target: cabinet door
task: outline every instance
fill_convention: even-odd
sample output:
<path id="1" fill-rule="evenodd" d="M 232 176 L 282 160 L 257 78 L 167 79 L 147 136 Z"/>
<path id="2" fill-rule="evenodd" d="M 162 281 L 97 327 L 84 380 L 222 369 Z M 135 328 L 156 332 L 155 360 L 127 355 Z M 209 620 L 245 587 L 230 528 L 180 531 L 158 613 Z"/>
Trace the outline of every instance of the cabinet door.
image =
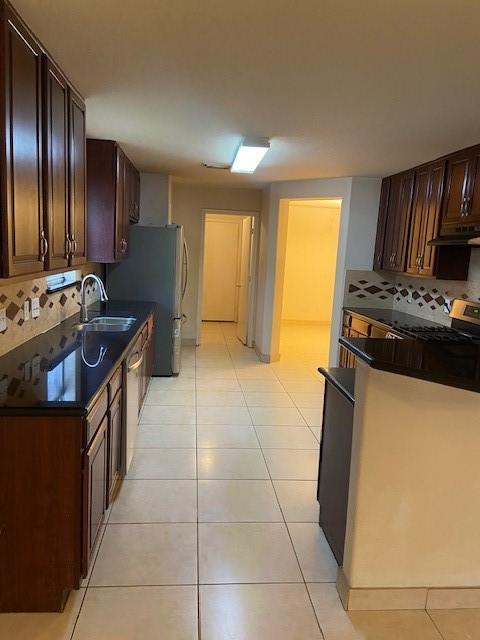
<path id="1" fill-rule="evenodd" d="M 10 7 L 5 5 L 6 23 L 4 33 L 4 49 L 2 53 L 4 73 L 5 109 L 5 147 L 5 179 L 6 215 L 2 215 L 3 275 L 8 276 L 43 271 L 47 245 L 43 228 L 42 139 L 42 49 Z"/>
<path id="2" fill-rule="evenodd" d="M 467 213 L 466 220 L 468 225 L 475 224 L 480 224 L 480 147 L 476 147 L 474 155 L 474 163 L 472 167 L 472 174 L 470 183 L 468 196 L 470 199 L 467 203 L 466 211 Z"/>
<path id="3" fill-rule="evenodd" d="M 401 272 L 404 270 L 407 254 L 408 238 L 414 179 L 414 171 L 408 171 L 391 177 L 390 193 L 387 217 L 385 240 L 385 244 L 382 267 L 387 270 Z"/>
<path id="4" fill-rule="evenodd" d="M 108 416 L 105 416 L 102 421 L 93 440 L 85 454 L 84 467 L 84 495 L 83 500 L 84 504 L 83 533 L 83 568 L 84 572 L 88 571 L 89 560 L 104 518 L 106 509 L 106 495 L 108 472 L 108 451 L 107 440 Z"/>
<path id="5" fill-rule="evenodd" d="M 140 178 L 139 173 L 133 165 L 129 162 L 129 183 L 130 195 L 129 218 L 130 222 L 134 224 L 139 222 L 139 207 L 140 185 Z"/>
<path id="6" fill-rule="evenodd" d="M 379 206 L 379 213 L 377 227 L 377 231 L 374 258 L 374 270 L 378 270 L 382 269 L 385 240 L 385 235 L 387 218 L 390 187 L 390 178 L 384 178 L 382 181 Z"/>
<path id="7" fill-rule="evenodd" d="M 140 216 L 140 174 L 138 170 L 134 168 L 133 173 L 133 188 L 134 192 L 133 203 L 133 211 L 131 221 L 138 224 Z"/>
<path id="8" fill-rule="evenodd" d="M 438 236 L 440 226 L 441 212 L 441 208 L 443 193 L 446 161 L 440 161 L 429 165 L 429 189 L 427 206 L 425 212 L 422 228 L 421 243 L 421 248 L 418 274 L 424 276 L 434 276 L 436 268 L 437 247 L 428 245 L 429 241 Z"/>
<path id="9" fill-rule="evenodd" d="M 126 157 L 122 150 L 117 146 L 116 184 L 115 230 L 115 260 L 121 260 L 126 257 L 127 244 L 126 235 L 126 225 L 128 225 L 128 212 L 126 208 L 128 205 L 125 200 L 125 195 L 126 191 L 125 187 Z"/>
<path id="10" fill-rule="evenodd" d="M 473 150 L 469 148 L 454 154 L 447 159 L 446 177 L 445 186 L 445 194 L 442 213 L 442 233 L 446 234 L 451 233 L 451 228 L 469 224 L 465 219 L 467 200 L 471 196 L 469 192 L 472 184 L 472 177 L 474 174 L 475 154 Z"/>
<path id="11" fill-rule="evenodd" d="M 66 78 L 47 56 L 44 56 L 44 73 L 45 115 L 44 193 L 45 201 L 45 229 L 48 242 L 48 249 L 46 257 L 46 269 L 55 269 L 68 266 L 69 256 L 69 203 L 68 190 L 69 170 L 68 147 L 68 119 L 69 115 L 68 84 Z"/>
<path id="12" fill-rule="evenodd" d="M 422 254 L 424 242 L 424 227 L 427 216 L 430 186 L 430 172 L 429 167 L 424 167 L 416 171 L 415 178 L 415 186 L 413 198 L 412 215 L 411 219 L 409 245 L 408 250 L 406 268 L 406 273 L 418 274 L 420 267 L 420 261 Z"/>
<path id="13" fill-rule="evenodd" d="M 82 264 L 86 262 L 86 153 L 85 105 L 81 97 L 70 88 L 69 93 L 69 139 L 70 143 L 69 156 L 70 165 L 69 170 L 70 214 L 70 228 L 71 250 L 70 261 L 71 265 Z"/>
<path id="14" fill-rule="evenodd" d="M 121 458 L 123 414 L 122 407 L 122 392 L 120 389 L 116 395 L 111 404 L 109 411 L 108 440 L 109 475 L 107 497 L 107 506 L 110 502 L 114 494 L 116 486 L 121 474 Z"/>

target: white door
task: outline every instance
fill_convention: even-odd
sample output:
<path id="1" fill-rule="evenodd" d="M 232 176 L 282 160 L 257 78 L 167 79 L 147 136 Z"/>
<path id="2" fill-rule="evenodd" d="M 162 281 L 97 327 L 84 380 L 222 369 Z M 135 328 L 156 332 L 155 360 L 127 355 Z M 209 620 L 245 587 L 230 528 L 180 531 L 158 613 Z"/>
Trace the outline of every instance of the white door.
<path id="1" fill-rule="evenodd" d="M 252 217 L 247 217 L 242 219 L 241 228 L 241 244 L 237 286 L 238 292 L 238 313 L 237 336 L 243 344 L 247 344 L 248 310 L 250 273 L 251 253 L 252 223 Z"/>
<path id="2" fill-rule="evenodd" d="M 231 216 L 232 220 L 220 219 L 216 221 L 213 217 L 206 219 L 205 226 L 203 301 L 203 308 L 202 319 L 209 321 L 236 321 L 236 306 L 237 296 L 236 291 L 241 222 L 241 219 Z"/>

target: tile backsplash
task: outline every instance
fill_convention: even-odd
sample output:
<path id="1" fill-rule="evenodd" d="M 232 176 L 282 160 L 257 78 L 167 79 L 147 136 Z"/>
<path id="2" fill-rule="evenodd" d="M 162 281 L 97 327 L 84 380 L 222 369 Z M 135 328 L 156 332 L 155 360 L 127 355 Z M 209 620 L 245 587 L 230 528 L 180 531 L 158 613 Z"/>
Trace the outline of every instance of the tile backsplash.
<path id="1" fill-rule="evenodd" d="M 46 293 L 47 286 L 46 275 L 8 284 L 0 285 L 0 307 L 6 309 L 6 329 L 0 333 L 0 355 L 4 354 L 34 337 L 61 323 L 61 322 L 79 311 L 78 303 L 80 286 L 76 285 L 54 293 Z M 27 321 L 24 320 L 23 303 L 35 297 L 39 298 L 40 308 L 40 316 L 36 318 L 31 318 Z M 75 271 L 75 279 L 80 280 L 86 273 L 95 273 L 103 277 L 103 267 L 97 264 L 87 263 Z M 86 289 L 87 304 L 91 304 L 98 299 L 99 294 L 92 282 Z"/>
<path id="2" fill-rule="evenodd" d="M 391 308 L 446 325 L 451 323 L 445 308 L 446 303 L 453 298 L 459 298 L 480 301 L 480 250 L 473 249 L 470 264 L 468 281 L 454 281 L 415 277 L 403 274 L 379 273 L 372 271 L 347 271 L 344 301 L 344 305 L 348 307 L 360 307 Z"/>

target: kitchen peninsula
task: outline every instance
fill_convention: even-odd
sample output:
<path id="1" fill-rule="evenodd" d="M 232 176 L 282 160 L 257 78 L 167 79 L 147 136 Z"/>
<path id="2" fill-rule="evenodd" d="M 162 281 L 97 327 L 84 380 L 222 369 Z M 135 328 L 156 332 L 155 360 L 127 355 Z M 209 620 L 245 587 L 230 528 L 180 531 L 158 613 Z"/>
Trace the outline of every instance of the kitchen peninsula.
<path id="1" fill-rule="evenodd" d="M 344 338 L 339 342 L 356 356 L 355 397 L 348 508 L 343 564 L 338 574 L 337 587 L 346 609 L 412 609 L 459 608 L 480 603 L 480 528 L 478 454 L 480 450 L 479 410 L 480 374 L 480 347 L 476 340 L 461 342 L 431 342 L 409 339 Z"/>

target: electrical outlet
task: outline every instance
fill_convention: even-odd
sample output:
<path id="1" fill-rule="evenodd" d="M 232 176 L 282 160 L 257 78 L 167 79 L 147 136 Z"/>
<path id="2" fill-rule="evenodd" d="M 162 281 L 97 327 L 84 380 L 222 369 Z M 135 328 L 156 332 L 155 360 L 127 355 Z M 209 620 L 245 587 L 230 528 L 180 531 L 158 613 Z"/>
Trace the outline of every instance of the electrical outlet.
<path id="1" fill-rule="evenodd" d="M 34 378 L 38 378 L 40 374 L 40 365 L 41 359 L 39 355 L 37 355 L 32 358 L 31 364 L 32 362 L 32 377 Z M 33 311 L 32 313 L 32 318 L 33 316 Z"/>
<path id="2" fill-rule="evenodd" d="M 31 314 L 32 318 L 36 318 L 40 316 L 40 308 L 39 299 L 37 296 L 36 298 L 32 298 L 31 305 Z"/>
<path id="3" fill-rule="evenodd" d="M 6 329 L 6 312 L 5 308 L 1 308 L 0 311 L 0 332 L 5 331 Z"/>
<path id="4" fill-rule="evenodd" d="M 24 321 L 28 321 L 30 318 L 30 301 L 26 299 L 23 305 L 23 309 L 24 317 L 23 316 Z"/>
<path id="5" fill-rule="evenodd" d="M 24 363 L 24 379 L 25 383 L 30 381 L 32 376 L 31 361 L 28 361 Z"/>

